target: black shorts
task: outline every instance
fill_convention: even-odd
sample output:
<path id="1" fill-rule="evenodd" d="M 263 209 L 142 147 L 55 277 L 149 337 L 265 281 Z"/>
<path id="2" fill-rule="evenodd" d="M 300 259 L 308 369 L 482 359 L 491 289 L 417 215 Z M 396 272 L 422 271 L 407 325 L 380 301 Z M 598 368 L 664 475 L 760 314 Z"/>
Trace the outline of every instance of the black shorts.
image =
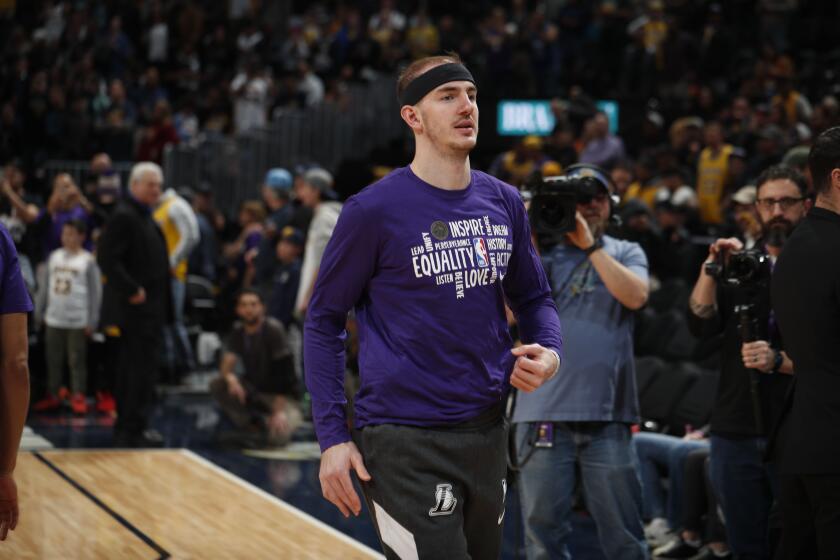
<path id="1" fill-rule="evenodd" d="M 387 559 L 494 559 L 500 556 L 504 511 L 504 501 L 507 488 L 507 426 L 500 406 L 470 421 L 449 427 L 433 428 L 388 424 L 369 426 L 354 432 L 354 439 L 372 479 L 361 487 Z"/>

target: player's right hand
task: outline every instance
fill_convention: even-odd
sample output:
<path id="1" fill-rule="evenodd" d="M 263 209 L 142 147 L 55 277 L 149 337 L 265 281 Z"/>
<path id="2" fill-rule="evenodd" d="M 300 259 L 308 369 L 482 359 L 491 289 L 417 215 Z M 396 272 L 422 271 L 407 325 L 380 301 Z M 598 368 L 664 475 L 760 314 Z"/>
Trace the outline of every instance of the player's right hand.
<path id="1" fill-rule="evenodd" d="M 348 441 L 328 448 L 322 453 L 319 477 L 321 483 L 323 496 L 337 507 L 345 517 L 349 517 L 351 512 L 357 517 L 361 511 L 361 503 L 359 497 L 354 488 L 349 475 L 350 468 L 355 470 L 358 477 L 364 481 L 369 481 L 371 477 L 364 465 L 361 454 L 353 442 Z"/>

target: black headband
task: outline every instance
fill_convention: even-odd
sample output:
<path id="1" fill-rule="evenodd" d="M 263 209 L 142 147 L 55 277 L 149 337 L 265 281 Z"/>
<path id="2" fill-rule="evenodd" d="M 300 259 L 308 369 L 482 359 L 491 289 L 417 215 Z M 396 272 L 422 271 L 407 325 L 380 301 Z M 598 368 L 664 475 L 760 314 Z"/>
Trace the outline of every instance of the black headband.
<path id="1" fill-rule="evenodd" d="M 400 106 L 409 105 L 415 105 L 430 92 L 442 84 L 455 81 L 468 81 L 476 84 L 472 75 L 466 67 L 458 63 L 447 63 L 435 67 L 420 75 L 410 82 L 403 92 L 400 100 Z"/>

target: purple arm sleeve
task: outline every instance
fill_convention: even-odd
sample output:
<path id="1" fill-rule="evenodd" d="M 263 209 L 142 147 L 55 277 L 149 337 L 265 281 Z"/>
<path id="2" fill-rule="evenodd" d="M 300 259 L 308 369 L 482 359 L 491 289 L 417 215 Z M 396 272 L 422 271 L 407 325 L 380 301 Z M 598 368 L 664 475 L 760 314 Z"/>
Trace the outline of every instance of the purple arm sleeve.
<path id="1" fill-rule="evenodd" d="M 366 216 L 361 206 L 352 198 L 345 204 L 324 254 L 311 301 L 308 307 L 304 330 L 304 346 L 305 380 L 312 399 L 313 419 L 321 450 L 350 440 L 345 411 L 346 400 L 344 389 L 346 322 L 347 314 L 361 298 L 376 267 L 378 241 L 375 226 Z"/>
<path id="2" fill-rule="evenodd" d="M 555 350 L 562 361 L 562 343 L 561 328 L 557 310 L 553 300 L 545 271 L 532 243 L 529 222 L 523 205 L 518 199 L 512 203 L 512 215 L 514 245 L 507 273 L 503 281 L 503 286 L 509 305 L 516 316 L 523 343 L 537 343 L 547 348 Z"/>

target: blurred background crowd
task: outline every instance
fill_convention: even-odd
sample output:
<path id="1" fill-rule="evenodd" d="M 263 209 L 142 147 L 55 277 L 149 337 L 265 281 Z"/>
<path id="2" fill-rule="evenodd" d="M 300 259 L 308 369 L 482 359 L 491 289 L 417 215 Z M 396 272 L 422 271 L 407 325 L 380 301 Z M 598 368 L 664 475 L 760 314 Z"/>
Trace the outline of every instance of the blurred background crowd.
<path id="1" fill-rule="evenodd" d="M 575 162 L 595 163 L 609 170 L 621 200 L 622 225 L 613 234 L 639 242 L 648 254 L 655 287 L 666 285 L 660 310 L 668 310 L 686 291 L 673 285 L 691 285 L 710 238 L 736 234 L 750 245 L 759 235 L 753 181 L 767 166 L 782 162 L 804 171 L 809 140 L 840 121 L 837 74 L 840 57 L 830 26 L 836 5 L 801 0 L 737 0 L 725 3 L 648 0 L 562 0 L 452 3 L 381 0 L 354 3 L 178 0 L 45 1 L 4 3 L 0 104 L 0 158 L 4 163 L 0 217 L 13 233 L 31 290 L 38 291 L 38 269 L 60 244 L 61 224 L 74 218 L 87 222 L 86 246 L 91 250 L 116 201 L 127 191 L 127 172 L 137 160 L 162 163 L 165 183 L 189 202 L 200 227 L 200 237 L 191 248 L 189 277 L 211 297 L 218 312 L 205 327 L 225 333 L 234 317 L 232 296 L 240 287 L 261 287 L 274 314 L 289 326 L 301 318 L 320 250 L 330 233 L 329 219 L 311 224 L 313 214 L 338 214 L 339 201 L 406 160 L 411 147 L 403 130 L 355 159 L 319 161 L 317 151 L 296 158 L 244 160 L 243 140 L 260 142 L 280 118 L 324 107 L 347 113 L 361 107 L 347 92 L 361 83 L 391 98 L 395 72 L 413 58 L 449 50 L 458 52 L 479 81 L 482 137 L 472 163 L 527 191 L 535 172 L 554 176 Z M 548 99 L 553 126 L 539 135 L 507 136 L 497 128 L 496 103 L 504 99 Z M 301 262 L 306 286 L 292 296 L 271 293 L 278 258 L 273 249 L 288 225 Z M 219 137 L 240 146 L 232 166 L 247 166 L 255 180 L 225 182 L 201 148 Z M 398 115 L 379 114 L 354 134 L 368 135 Z M 197 160 L 185 176 L 181 146 L 190 146 Z M 301 136 L 280 136 L 280 142 L 294 155 Z M 612 100 L 618 115 L 601 111 L 597 100 Z M 319 230 L 317 248 L 306 245 L 312 226 Z M 314 145 L 328 141 L 313 134 Z M 667 344 L 658 353 L 673 355 Z"/>

